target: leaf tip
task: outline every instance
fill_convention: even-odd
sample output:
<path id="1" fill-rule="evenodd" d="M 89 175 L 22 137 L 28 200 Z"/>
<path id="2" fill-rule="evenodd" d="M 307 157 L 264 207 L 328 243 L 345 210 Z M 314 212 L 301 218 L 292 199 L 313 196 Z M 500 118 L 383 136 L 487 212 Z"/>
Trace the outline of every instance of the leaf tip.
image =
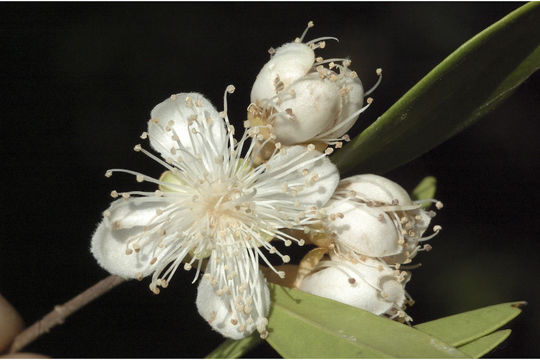
<path id="1" fill-rule="evenodd" d="M 521 309 L 529 304 L 528 303 L 527 301 L 520 301 L 518 302 L 513 303 L 509 306 L 514 307 L 520 309 Z"/>

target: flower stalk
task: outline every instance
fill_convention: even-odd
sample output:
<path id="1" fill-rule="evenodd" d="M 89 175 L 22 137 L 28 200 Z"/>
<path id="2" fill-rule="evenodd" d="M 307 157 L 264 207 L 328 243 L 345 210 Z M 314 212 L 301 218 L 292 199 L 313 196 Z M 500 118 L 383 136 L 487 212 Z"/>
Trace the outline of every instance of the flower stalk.
<path id="1" fill-rule="evenodd" d="M 52 311 L 17 335 L 14 340 L 8 352 L 9 354 L 18 352 L 44 334 L 49 332 L 54 327 L 63 324 L 66 318 L 97 298 L 111 290 L 126 280 L 116 275 L 110 275 L 84 291 L 64 304 L 55 306 Z"/>

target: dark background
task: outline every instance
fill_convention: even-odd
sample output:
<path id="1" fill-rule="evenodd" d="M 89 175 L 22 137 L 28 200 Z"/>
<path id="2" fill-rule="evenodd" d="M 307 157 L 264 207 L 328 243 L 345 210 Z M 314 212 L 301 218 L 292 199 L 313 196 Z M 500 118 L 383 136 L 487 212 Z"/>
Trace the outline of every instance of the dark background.
<path id="1" fill-rule="evenodd" d="M 162 169 L 131 149 L 146 126 L 151 108 L 174 92 L 197 91 L 203 93 L 221 110 L 225 86 L 233 82 L 238 91 L 229 100 L 230 116 L 240 123 L 244 118 L 252 82 L 268 58 L 267 49 L 299 37 L 309 19 L 317 24 L 306 37 L 337 36 L 341 43 L 328 42 L 323 57 L 351 56 L 354 68 L 368 89 L 376 81 L 375 67 L 384 68 L 384 81 L 374 96 L 374 105 L 360 117 L 356 132 L 369 125 L 424 75 L 467 39 L 521 5 L 517 3 L 252 3 L 238 4 L 184 3 L 48 4 L 0 3 L 1 87 L 2 222 L 0 246 L 0 292 L 16 306 L 28 324 L 107 275 L 88 252 L 90 237 L 110 199 L 110 189 L 130 190 L 141 186 L 130 176 L 103 177 L 105 170 L 114 167 L 134 169 L 156 176 Z M 446 203 L 436 220 L 445 230 L 431 242 L 434 251 L 416 257 L 424 265 L 415 271 L 407 288 L 417 302 L 410 312 L 416 323 L 513 299 L 530 301 L 523 314 L 509 325 L 514 330 L 509 340 L 493 353 L 493 357 L 540 357 L 540 315 L 538 221 L 538 162 L 539 74 L 534 74 L 502 106 L 475 125 L 416 160 L 385 175 L 411 190 L 422 177 L 433 174 L 439 180 L 437 197 Z M 156 297 L 148 289 L 148 280 L 127 282 L 70 318 L 65 323 L 27 348 L 54 357 L 203 357 L 223 340 L 198 316 L 195 307 L 196 286 L 190 284 L 193 274 L 178 272 L 169 288 Z M 273 357 L 278 355 L 266 344 L 247 355 L 251 357 Z"/>

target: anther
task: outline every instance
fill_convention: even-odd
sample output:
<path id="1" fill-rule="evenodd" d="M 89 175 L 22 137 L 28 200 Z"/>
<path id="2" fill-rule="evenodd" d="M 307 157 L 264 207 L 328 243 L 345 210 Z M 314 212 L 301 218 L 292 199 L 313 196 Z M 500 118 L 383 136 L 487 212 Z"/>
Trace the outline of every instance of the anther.
<path id="1" fill-rule="evenodd" d="M 138 145 L 135 145 L 133 149 L 135 150 L 133 151 L 140 152 L 142 148 L 140 144 L 136 144 Z"/>
<path id="2" fill-rule="evenodd" d="M 112 176 L 113 172 L 111 170 L 107 170 L 105 174 L 105 178 L 106 177 L 108 178 Z"/>
<path id="3" fill-rule="evenodd" d="M 117 191 L 116 190 L 112 190 L 114 191 L 111 191 L 110 196 L 114 198 L 117 198 L 119 195 Z"/>
<path id="4" fill-rule="evenodd" d="M 439 210 L 443 208 L 444 205 L 443 204 L 441 201 L 437 201 L 435 205 L 438 210 L 439 208 Z"/>
<path id="5" fill-rule="evenodd" d="M 230 94 L 234 93 L 235 89 L 234 85 L 229 85 L 226 87 L 226 91 Z"/>
<path id="6" fill-rule="evenodd" d="M 143 182 L 144 180 L 144 176 L 140 174 L 136 175 L 136 181 L 139 182 Z"/>
<path id="7" fill-rule="evenodd" d="M 439 232 L 438 231 L 442 230 L 442 227 L 440 225 L 436 225 L 433 227 L 433 231 L 435 232 Z"/>

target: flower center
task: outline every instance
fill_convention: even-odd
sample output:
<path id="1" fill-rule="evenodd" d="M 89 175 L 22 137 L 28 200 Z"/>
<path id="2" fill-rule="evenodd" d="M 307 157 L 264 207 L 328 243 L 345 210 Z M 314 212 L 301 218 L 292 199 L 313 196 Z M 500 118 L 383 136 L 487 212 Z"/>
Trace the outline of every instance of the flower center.
<path id="1" fill-rule="evenodd" d="M 237 202 L 243 197 L 241 191 L 236 187 L 232 181 L 223 182 L 220 181 L 209 184 L 203 184 L 200 189 L 201 199 L 195 202 L 194 210 L 201 218 L 208 217 L 210 228 L 214 228 L 219 231 L 229 228 L 234 228 L 238 226 L 242 212 L 249 208 L 249 204 Z"/>

